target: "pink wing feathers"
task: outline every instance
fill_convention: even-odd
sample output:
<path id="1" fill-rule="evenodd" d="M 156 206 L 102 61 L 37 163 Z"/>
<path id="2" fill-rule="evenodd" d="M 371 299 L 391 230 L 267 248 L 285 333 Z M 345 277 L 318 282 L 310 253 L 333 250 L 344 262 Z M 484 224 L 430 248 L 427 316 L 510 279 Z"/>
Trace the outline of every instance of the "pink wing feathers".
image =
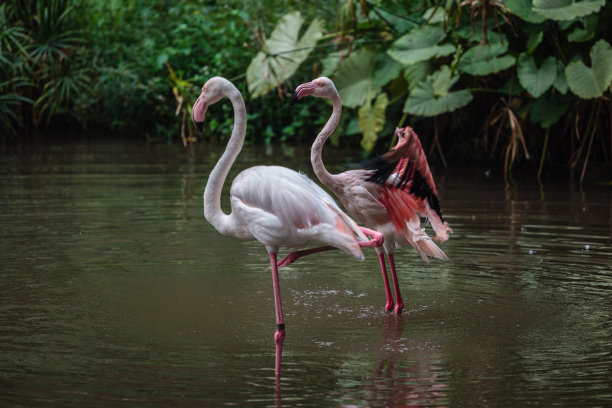
<path id="1" fill-rule="evenodd" d="M 435 240 L 439 242 L 447 241 L 452 230 L 443 219 L 436 187 L 424 152 L 418 136 L 410 126 L 403 128 L 396 128 L 398 142 L 395 147 L 378 159 L 374 166 L 375 172 L 366 180 L 381 185 L 378 199 L 385 206 L 395 228 L 399 231 L 405 231 L 408 226 L 408 222 L 416 212 L 428 218 L 436 234 Z"/>

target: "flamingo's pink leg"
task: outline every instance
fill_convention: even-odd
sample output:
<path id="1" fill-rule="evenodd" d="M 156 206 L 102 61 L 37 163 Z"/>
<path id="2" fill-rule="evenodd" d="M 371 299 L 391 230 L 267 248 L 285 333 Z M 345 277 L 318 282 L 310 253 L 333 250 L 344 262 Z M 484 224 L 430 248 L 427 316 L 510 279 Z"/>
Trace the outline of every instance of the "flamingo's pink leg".
<path id="1" fill-rule="evenodd" d="M 323 246 L 319 247 L 305 250 L 295 251 L 290 253 L 278 262 L 277 266 L 279 269 L 283 267 L 287 266 L 294 262 L 303 256 L 325 251 L 339 249 L 332 246 Z M 359 241 L 359 247 L 378 247 L 382 246 L 384 240 L 383 235 L 376 231 L 367 228 L 359 227 L 365 234 L 372 238 L 370 241 Z"/>
<path id="2" fill-rule="evenodd" d="M 385 308 L 386 311 L 390 311 L 393 310 L 394 304 L 389 283 L 385 262 L 384 256 L 384 252 L 381 251 L 378 256 L 380 262 L 383 279 L 384 284 L 385 288 L 385 292 L 387 300 Z"/>
<path id="3" fill-rule="evenodd" d="M 396 301 L 395 312 L 398 315 L 400 315 L 404 307 L 403 299 L 402 299 L 400 291 L 398 279 L 395 267 L 394 258 L 394 254 L 388 254 L 389 262 L 392 274 L 393 281 Z"/>
<path id="4" fill-rule="evenodd" d="M 282 312 L 282 305 L 280 292 L 276 253 L 270 253 L 270 259 L 272 272 L 274 295 L 275 300 L 276 320 L 277 328 L 274 337 L 276 349 L 275 368 L 275 375 L 279 378 L 281 369 L 282 349 L 285 336 L 285 327 Z"/>
<path id="5" fill-rule="evenodd" d="M 285 257 L 279 261 L 277 265 L 279 269 L 283 267 L 287 266 L 294 262 L 301 257 L 307 255 L 324 251 L 337 249 L 336 247 L 330 246 L 323 246 L 319 247 L 305 250 L 295 251 L 290 253 Z"/>

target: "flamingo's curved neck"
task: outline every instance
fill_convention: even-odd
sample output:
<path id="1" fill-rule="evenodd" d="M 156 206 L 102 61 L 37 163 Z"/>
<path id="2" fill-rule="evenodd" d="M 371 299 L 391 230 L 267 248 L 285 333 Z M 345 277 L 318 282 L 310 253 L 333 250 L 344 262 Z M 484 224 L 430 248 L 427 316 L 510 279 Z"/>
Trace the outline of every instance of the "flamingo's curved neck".
<path id="1" fill-rule="evenodd" d="M 230 99 L 234 109 L 234 124 L 231 136 L 225 151 L 210 174 L 205 189 L 203 197 L 204 201 L 204 215 L 207 221 L 215 227 L 220 233 L 225 234 L 231 233 L 233 228 L 232 216 L 225 214 L 221 208 L 220 201 L 221 194 L 224 182 L 237 156 L 240 152 L 245 138 L 247 121 L 245 104 L 239 91 L 233 85 L 229 84 L 225 88 L 224 95 Z"/>
<path id="2" fill-rule="evenodd" d="M 311 161 L 314 172 L 323 184 L 332 190 L 335 189 L 334 175 L 330 174 L 324 166 L 322 158 L 322 152 L 323 146 L 331 134 L 336 128 L 340 120 L 342 109 L 341 99 L 336 91 L 330 98 L 333 104 L 333 109 L 332 114 L 323 128 L 315 140 L 311 148 Z"/>

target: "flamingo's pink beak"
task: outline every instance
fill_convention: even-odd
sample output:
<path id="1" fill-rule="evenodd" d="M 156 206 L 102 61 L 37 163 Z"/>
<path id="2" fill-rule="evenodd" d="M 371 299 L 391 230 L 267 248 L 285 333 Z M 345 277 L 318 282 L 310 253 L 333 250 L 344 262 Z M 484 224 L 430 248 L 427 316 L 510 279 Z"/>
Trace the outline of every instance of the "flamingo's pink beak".
<path id="1" fill-rule="evenodd" d="M 205 92 L 202 92 L 200 96 L 197 100 L 193 106 L 192 111 L 192 117 L 198 131 L 201 132 L 203 131 L 203 125 L 208 106 L 206 100 Z"/>
<path id="2" fill-rule="evenodd" d="M 317 89 L 317 85 L 312 82 L 308 82 L 300 85 L 297 87 L 293 95 L 291 102 L 291 106 L 292 106 L 298 101 L 305 96 L 312 95 L 315 91 Z"/>

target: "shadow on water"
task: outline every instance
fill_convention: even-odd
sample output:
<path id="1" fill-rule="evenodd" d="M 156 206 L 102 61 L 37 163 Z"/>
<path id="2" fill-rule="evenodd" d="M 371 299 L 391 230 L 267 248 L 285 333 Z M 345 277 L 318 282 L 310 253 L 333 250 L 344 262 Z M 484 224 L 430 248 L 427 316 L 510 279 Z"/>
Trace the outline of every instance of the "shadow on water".
<path id="1" fill-rule="evenodd" d="M 274 376 L 274 305 L 267 255 L 261 244 L 221 236 L 202 219 L 202 194 L 205 180 L 223 148 L 196 147 L 191 155 L 181 147 L 110 143 L 35 147 L 19 152 L 4 152 L 0 158 L 0 317 L 0 406 L 296 406 L 497 406 L 554 405 L 578 407 L 608 406 L 612 401 L 612 317 L 612 192 L 595 186 L 578 192 L 564 185 L 545 187 L 526 185 L 511 189 L 483 177 L 464 178 L 450 173 L 437 179 L 446 218 L 456 232 L 443 246 L 451 261 L 425 263 L 410 249 L 399 250 L 396 259 L 406 307 L 401 318 L 383 312 L 385 297 L 376 256 L 369 250 L 361 263 L 342 253 L 326 253 L 306 258 L 280 271 L 287 335 L 284 347 L 283 376 L 277 385 Z M 307 148 L 293 146 L 289 149 L 245 147 L 228 179 L 244 168 L 259 163 L 281 164 L 311 175 Z M 329 148 L 325 160 L 333 172 L 343 169 L 360 155 L 337 155 Z M 222 206 L 228 210 L 227 185 Z"/>

